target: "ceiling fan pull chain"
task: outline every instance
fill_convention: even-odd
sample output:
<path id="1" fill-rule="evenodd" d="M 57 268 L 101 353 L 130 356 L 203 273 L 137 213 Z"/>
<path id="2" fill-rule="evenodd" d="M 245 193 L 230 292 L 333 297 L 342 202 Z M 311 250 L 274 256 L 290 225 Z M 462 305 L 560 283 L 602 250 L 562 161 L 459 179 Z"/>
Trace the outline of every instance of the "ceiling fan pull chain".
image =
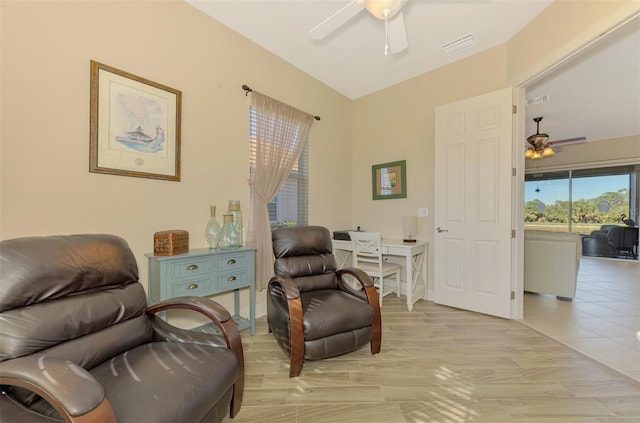
<path id="1" fill-rule="evenodd" d="M 390 13 L 390 11 L 389 9 L 385 9 L 383 12 L 385 19 L 385 47 L 384 54 L 387 55 L 388 53 L 388 17 Z"/>

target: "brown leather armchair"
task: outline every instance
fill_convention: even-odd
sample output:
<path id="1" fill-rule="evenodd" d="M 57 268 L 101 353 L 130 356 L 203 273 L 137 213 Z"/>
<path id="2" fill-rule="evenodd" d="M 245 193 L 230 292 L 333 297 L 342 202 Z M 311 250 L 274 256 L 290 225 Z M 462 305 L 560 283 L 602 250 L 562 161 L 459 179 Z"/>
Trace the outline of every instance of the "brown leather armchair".
<path id="1" fill-rule="evenodd" d="M 219 422 L 228 414 L 233 418 L 239 410 L 243 396 L 244 370 L 243 350 L 238 331 L 228 311 L 213 301 L 198 297 L 179 297 L 148 307 L 144 290 L 139 281 L 135 258 L 124 240 L 113 235 L 70 235 L 62 236 L 19 238 L 0 242 L 0 420 L 4 422 Z M 222 336 L 175 328 L 156 316 L 158 312 L 176 308 L 194 310 L 210 318 L 220 329 Z"/>
<path id="2" fill-rule="evenodd" d="M 274 266 L 275 276 L 269 281 L 267 299 L 267 314 L 269 329 L 274 335 L 281 348 L 290 356 L 290 377 L 299 376 L 305 360 L 317 360 L 341 355 L 356 350 L 370 342 L 372 355 L 379 353 L 381 344 L 381 319 L 378 294 L 369 276 L 361 270 L 354 268 L 344 268 L 337 271 L 329 230 L 318 226 L 303 227 L 279 228 L 272 232 L 273 249 L 276 260 Z M 356 289 L 352 284 L 355 279 L 359 284 Z"/>

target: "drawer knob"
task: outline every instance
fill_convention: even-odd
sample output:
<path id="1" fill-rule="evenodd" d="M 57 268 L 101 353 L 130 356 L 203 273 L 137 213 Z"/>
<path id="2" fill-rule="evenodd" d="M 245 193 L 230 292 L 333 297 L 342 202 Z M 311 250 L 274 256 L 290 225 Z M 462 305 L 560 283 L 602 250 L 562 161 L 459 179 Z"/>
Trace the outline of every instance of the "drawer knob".
<path id="1" fill-rule="evenodd" d="M 227 281 L 231 282 L 236 280 L 236 277 L 234 276 L 229 276 L 227 279 Z"/>
<path id="2" fill-rule="evenodd" d="M 236 264 L 236 260 L 234 259 L 229 259 L 227 262 L 228 265 L 231 265 Z"/>
<path id="3" fill-rule="evenodd" d="M 194 264 L 192 264 L 187 267 L 187 270 L 194 270 L 198 269 L 198 265 Z"/>
<path id="4" fill-rule="evenodd" d="M 193 290 L 197 288 L 198 288 L 198 284 L 194 283 L 190 284 L 187 287 L 188 290 Z"/>

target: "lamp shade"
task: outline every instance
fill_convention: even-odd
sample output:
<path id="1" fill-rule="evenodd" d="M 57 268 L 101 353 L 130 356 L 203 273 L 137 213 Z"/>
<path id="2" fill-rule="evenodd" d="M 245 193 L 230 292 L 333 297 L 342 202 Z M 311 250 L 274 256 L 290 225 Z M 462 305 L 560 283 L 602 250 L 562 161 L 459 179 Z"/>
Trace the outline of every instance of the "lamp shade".
<path id="1" fill-rule="evenodd" d="M 402 231 L 403 229 L 404 242 L 415 242 L 415 237 L 417 234 L 417 216 L 403 216 L 402 225 L 403 226 Z"/>

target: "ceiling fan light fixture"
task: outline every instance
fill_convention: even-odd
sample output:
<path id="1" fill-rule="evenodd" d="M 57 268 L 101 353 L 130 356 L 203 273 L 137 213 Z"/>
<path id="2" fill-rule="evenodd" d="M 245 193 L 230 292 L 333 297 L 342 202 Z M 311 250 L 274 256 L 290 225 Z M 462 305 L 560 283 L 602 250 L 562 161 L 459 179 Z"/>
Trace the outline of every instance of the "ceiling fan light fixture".
<path id="1" fill-rule="evenodd" d="M 549 134 L 541 133 L 539 131 L 539 127 L 540 121 L 544 118 L 540 117 L 537 117 L 533 119 L 536 123 L 537 127 L 536 133 L 528 137 L 527 141 L 529 145 L 525 153 L 525 158 L 528 158 L 534 160 L 555 155 L 555 151 L 551 148 L 551 143 L 547 142 L 549 138 Z"/>
<path id="2" fill-rule="evenodd" d="M 368 12 L 378 19 L 383 20 L 390 19 L 394 17 L 401 9 L 406 0 L 365 0 L 365 7 Z"/>
<path id="3" fill-rule="evenodd" d="M 544 145 L 547 141 L 549 137 L 547 134 L 541 134 L 537 133 L 532 135 L 527 138 L 528 143 L 533 146 L 540 146 Z"/>

